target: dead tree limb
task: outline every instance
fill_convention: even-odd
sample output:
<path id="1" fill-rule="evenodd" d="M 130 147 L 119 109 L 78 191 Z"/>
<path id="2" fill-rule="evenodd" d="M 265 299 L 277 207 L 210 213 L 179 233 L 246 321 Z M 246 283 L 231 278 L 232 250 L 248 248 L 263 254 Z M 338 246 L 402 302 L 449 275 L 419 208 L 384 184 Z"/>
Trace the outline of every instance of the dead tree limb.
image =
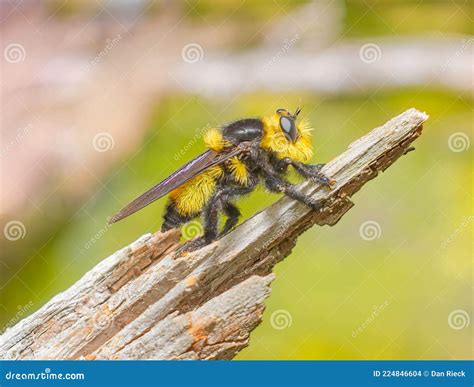
<path id="1" fill-rule="evenodd" d="M 284 198 L 246 221 L 235 230 L 218 241 L 198 251 L 182 256 L 175 254 L 180 235 L 178 230 L 145 235 L 130 245 L 106 258 L 66 291 L 56 296 L 40 309 L 5 332 L 0 340 L 0 358 L 10 359 L 229 359 L 248 344 L 250 332 L 261 322 L 265 299 L 269 294 L 273 266 L 289 254 L 298 236 L 313 225 L 334 225 L 354 205 L 350 199 L 363 185 L 389 166 L 409 149 L 410 145 L 421 133 L 423 123 L 429 116 L 411 108 L 351 144 L 347 150 L 324 167 L 323 172 L 338 182 L 333 190 L 307 182 L 302 188 L 317 199 L 326 200 L 321 212 L 315 212 L 295 201 Z"/>

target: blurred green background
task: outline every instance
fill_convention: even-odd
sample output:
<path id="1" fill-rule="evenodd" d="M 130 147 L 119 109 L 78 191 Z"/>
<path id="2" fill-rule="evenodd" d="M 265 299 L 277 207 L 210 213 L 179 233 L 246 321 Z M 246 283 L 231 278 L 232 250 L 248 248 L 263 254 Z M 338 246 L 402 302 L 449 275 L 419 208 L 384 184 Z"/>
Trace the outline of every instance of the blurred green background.
<path id="1" fill-rule="evenodd" d="M 2 277 L 0 326 L 10 325 L 41 306 L 49 299 L 72 284 L 102 259 L 145 233 L 159 230 L 165 202 L 161 200 L 137 214 L 111 227 L 106 226 L 106 218 L 148 187 L 164 178 L 187 160 L 203 151 L 202 139 L 195 134 L 202 128 L 239 118 L 269 114 L 281 106 L 292 110 L 302 102 L 304 115 L 313 125 L 314 162 L 326 162 L 346 149 L 349 143 L 408 108 L 415 107 L 430 114 L 422 135 L 415 143 L 416 150 L 402 158 L 353 197 L 355 205 L 335 227 L 314 227 L 301 237 L 291 255 L 275 267 L 276 276 L 262 323 L 252 334 L 250 344 L 237 358 L 244 359 L 472 359 L 472 328 L 454 329 L 448 321 L 451 313 L 461 310 L 472 316 L 472 221 L 473 217 L 472 150 L 472 92 L 428 84 L 423 85 L 378 87 L 365 92 L 329 93 L 298 89 L 286 91 L 254 90 L 223 98 L 213 98 L 192 92 L 162 91 L 159 96 L 146 96 L 154 103 L 143 119 L 143 136 L 101 175 L 84 197 L 67 196 L 67 190 L 51 187 L 39 210 L 25 214 L 27 237 L 14 242 L 2 240 Z M 343 30 L 337 33 L 344 38 L 435 36 L 472 33 L 472 14 L 467 1 L 438 1 L 417 2 L 405 1 L 344 1 Z M 250 2 L 230 1 L 214 2 L 197 0 L 185 2 L 179 10 L 187 23 L 206 29 L 206 22 L 226 20 L 226 24 L 251 22 L 255 31 L 267 23 L 269 12 L 266 2 Z M 240 201 L 244 220 L 279 198 L 261 190 Z M 252 39 L 230 39 L 230 47 L 237 52 L 259 47 L 264 36 L 259 35 Z M 274 2 L 271 14 L 285 14 L 307 4 L 302 1 Z M 360 226 L 369 221 L 377 222 L 379 236 L 371 241 L 361 238 Z M 450 142 L 458 133 L 463 133 L 464 148 L 454 152 Z M 70 18 L 85 11 L 73 6 L 65 12 L 54 17 Z M 153 15 L 161 13 L 162 5 L 146 11 Z M 467 49 L 472 53 L 472 40 Z M 275 322 L 283 318 L 283 326 Z M 185 148 L 185 155 L 176 157 Z"/>

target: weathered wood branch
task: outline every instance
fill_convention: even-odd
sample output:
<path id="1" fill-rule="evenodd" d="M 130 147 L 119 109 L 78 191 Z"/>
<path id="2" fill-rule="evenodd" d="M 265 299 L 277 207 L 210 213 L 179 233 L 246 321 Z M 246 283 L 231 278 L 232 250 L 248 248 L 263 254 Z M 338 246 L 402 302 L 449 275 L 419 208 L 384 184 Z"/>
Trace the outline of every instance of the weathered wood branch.
<path id="1" fill-rule="evenodd" d="M 289 254 L 299 235 L 313 225 L 334 225 L 354 205 L 350 199 L 363 185 L 389 166 L 409 149 L 410 145 L 421 133 L 423 123 L 429 116 L 414 109 L 410 109 L 351 144 L 347 150 L 324 167 L 323 172 L 338 182 L 333 190 L 306 182 L 302 188 L 317 199 L 326 200 L 321 212 L 312 211 L 300 203 L 284 198 L 246 221 L 232 232 L 213 244 L 184 256 L 176 254 L 180 236 L 178 230 L 145 235 L 130 245 L 106 258 L 66 291 L 56 296 L 36 312 L 5 332 L 0 340 L 0 358 L 12 359 L 229 359 L 249 343 L 249 333 L 260 323 L 264 308 L 264 300 L 269 294 L 273 266 Z"/>

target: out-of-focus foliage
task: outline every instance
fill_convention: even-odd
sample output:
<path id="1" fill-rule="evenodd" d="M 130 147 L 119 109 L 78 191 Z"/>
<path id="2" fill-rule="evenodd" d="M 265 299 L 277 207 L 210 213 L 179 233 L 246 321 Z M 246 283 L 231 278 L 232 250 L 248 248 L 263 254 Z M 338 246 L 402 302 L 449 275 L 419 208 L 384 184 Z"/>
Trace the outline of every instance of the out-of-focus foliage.
<path id="1" fill-rule="evenodd" d="M 348 0 L 347 5 L 346 34 L 352 37 L 382 35 L 408 35 L 429 33 L 436 30 L 447 31 L 451 33 L 472 33 L 472 24 L 468 15 L 472 14 L 470 2 L 461 0 L 455 1 L 424 1 L 415 3 L 411 0 L 394 1 L 388 0 L 374 2 L 368 8 L 366 2 L 359 0 Z"/>

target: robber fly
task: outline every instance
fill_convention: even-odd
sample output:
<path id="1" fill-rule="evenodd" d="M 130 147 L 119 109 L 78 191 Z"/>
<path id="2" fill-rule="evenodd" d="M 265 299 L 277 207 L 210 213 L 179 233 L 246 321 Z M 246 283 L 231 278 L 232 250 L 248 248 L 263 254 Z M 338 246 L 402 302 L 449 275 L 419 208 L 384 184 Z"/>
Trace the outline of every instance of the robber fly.
<path id="1" fill-rule="evenodd" d="M 251 193 L 261 180 L 269 191 L 282 193 L 307 205 L 316 210 L 320 209 L 321 203 L 304 193 L 284 178 L 290 166 L 299 174 L 305 178 L 331 187 L 334 181 L 319 173 L 324 164 L 307 164 L 312 156 L 312 145 L 310 139 L 312 129 L 308 123 L 297 118 L 301 110 L 298 108 L 293 115 L 285 109 L 278 109 L 273 115 L 266 117 L 241 119 L 230 123 L 218 129 L 213 127 L 203 137 L 208 150 L 201 154 L 129 204 L 111 218 L 110 223 L 116 222 L 132 214 L 158 199 L 169 193 L 169 200 L 161 229 L 162 232 L 176 228 L 202 214 L 204 225 L 204 235 L 191 242 L 190 250 L 206 245 L 232 229 L 238 222 L 240 212 L 233 202 L 239 197 Z M 222 232 L 218 231 L 218 217 L 220 211 L 227 217 Z"/>

